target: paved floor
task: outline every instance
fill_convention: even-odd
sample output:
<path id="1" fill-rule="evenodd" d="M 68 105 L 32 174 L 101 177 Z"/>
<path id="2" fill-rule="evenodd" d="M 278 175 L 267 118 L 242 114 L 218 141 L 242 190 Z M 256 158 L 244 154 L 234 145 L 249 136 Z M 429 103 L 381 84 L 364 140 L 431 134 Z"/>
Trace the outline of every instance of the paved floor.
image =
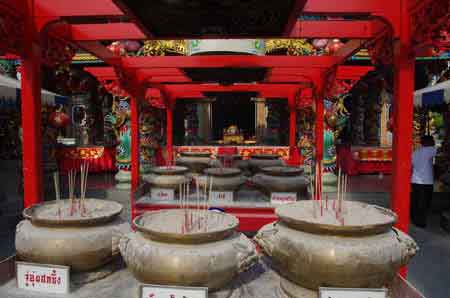
<path id="1" fill-rule="evenodd" d="M 429 225 L 425 230 L 411 226 L 410 233 L 420 246 L 420 250 L 410 264 L 408 278 L 416 288 L 428 298 L 450 298 L 450 292 L 450 258 L 450 235 L 441 229 L 439 225 L 439 214 L 442 208 L 447 208 L 450 204 L 450 194 L 442 195 L 433 202 L 433 212 L 430 217 Z M 390 176 L 361 176 L 350 178 L 350 199 L 363 201 L 389 207 L 389 191 L 391 180 Z M 87 195 L 90 197 L 107 198 L 123 202 L 125 206 L 125 213 L 129 214 L 128 194 L 125 192 L 112 190 L 113 182 L 111 175 L 96 175 L 89 178 Z M 11 169 L 4 169 L 0 164 L 0 196 L 5 193 L 7 202 L 18 202 L 21 196 L 17 191 L 17 177 L 11 174 Z M 14 252 L 14 229 L 6 229 L 1 226 L 0 235 L 0 259 L 9 255 Z"/>

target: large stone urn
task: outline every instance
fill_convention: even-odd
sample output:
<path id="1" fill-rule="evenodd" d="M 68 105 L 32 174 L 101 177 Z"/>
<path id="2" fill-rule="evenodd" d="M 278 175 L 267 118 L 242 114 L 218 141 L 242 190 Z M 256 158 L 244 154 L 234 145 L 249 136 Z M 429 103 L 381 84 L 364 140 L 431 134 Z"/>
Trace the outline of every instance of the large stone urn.
<path id="1" fill-rule="evenodd" d="M 248 165 L 251 172 L 253 174 L 259 173 L 263 167 L 278 166 L 283 166 L 285 165 L 278 155 L 274 154 L 253 154 L 248 161 Z"/>
<path id="2" fill-rule="evenodd" d="M 260 173 L 253 176 L 250 180 L 259 190 L 268 195 L 275 192 L 288 193 L 297 193 L 297 199 L 301 198 L 306 198 L 307 192 L 308 181 L 303 174 L 303 168 L 299 167 L 293 167 L 274 166 L 270 167 L 263 167 Z"/>
<path id="3" fill-rule="evenodd" d="M 338 205 L 333 201 L 328 202 L 327 207 L 320 211 L 320 205 L 318 201 L 309 200 L 282 206 L 275 210 L 280 221 L 265 226 L 259 231 L 255 238 L 267 255 L 272 257 L 275 265 L 283 277 L 281 286 L 290 296 L 295 297 L 295 293 L 289 292 L 291 282 L 301 287 L 316 290 L 320 287 L 377 288 L 389 285 L 399 268 L 407 264 L 415 254 L 418 248 L 413 239 L 404 233 L 392 227 L 398 217 L 391 211 L 377 206 L 356 202 L 344 202 L 341 213 L 337 216 L 332 207 Z"/>
<path id="4" fill-rule="evenodd" d="M 119 254 L 118 245 L 121 236 L 131 231 L 129 224 L 118 218 L 123 206 L 116 202 L 94 199 L 85 199 L 84 206 L 85 211 L 82 215 L 76 212 L 70 216 L 71 205 L 69 200 L 63 200 L 58 203 L 52 201 L 32 206 L 23 211 L 24 219 L 17 225 L 15 242 L 17 258 L 24 261 L 39 263 L 70 266 L 73 271 L 88 271 L 102 266 L 110 261 Z"/>
<path id="5" fill-rule="evenodd" d="M 238 274 L 253 265 L 257 259 L 255 246 L 246 236 L 235 231 L 238 224 L 238 219 L 232 215 L 210 211 L 202 211 L 196 210 L 189 212 L 182 209 L 172 209 L 149 212 L 136 218 L 134 223 L 138 232 L 128 234 L 120 240 L 120 251 L 129 269 L 136 278 L 142 283 L 188 286 L 197 286 L 208 287 L 210 291 L 216 290 L 225 286 Z M 190 222 L 191 226 L 186 226 L 186 222 Z"/>
<path id="6" fill-rule="evenodd" d="M 150 187 L 154 187 L 158 188 L 178 190 L 180 184 L 186 183 L 190 180 L 186 175 L 189 171 L 188 167 L 176 166 L 163 166 L 159 167 L 154 167 L 150 169 L 150 174 L 144 175 L 144 180 L 149 183 Z"/>
<path id="7" fill-rule="evenodd" d="M 240 169 L 236 168 L 208 168 L 204 170 L 204 174 L 212 178 L 212 185 L 211 189 L 214 191 L 235 191 L 245 183 L 247 179 L 242 173 Z"/>
<path id="8" fill-rule="evenodd" d="M 201 174 L 205 168 L 219 165 L 211 158 L 211 154 L 207 152 L 181 152 L 180 157 L 176 159 L 176 163 L 183 166 L 187 167 L 192 173 Z"/>

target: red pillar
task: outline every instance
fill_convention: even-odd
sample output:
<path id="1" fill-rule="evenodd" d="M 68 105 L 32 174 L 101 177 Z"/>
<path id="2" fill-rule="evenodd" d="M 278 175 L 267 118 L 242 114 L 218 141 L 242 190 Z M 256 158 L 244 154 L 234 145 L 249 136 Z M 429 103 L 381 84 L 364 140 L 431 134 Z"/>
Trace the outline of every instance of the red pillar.
<path id="1" fill-rule="evenodd" d="M 136 198 L 135 198 L 139 184 L 140 159 L 139 146 L 140 142 L 139 137 L 139 111 L 138 98 L 132 96 L 131 101 L 131 209 L 132 221 L 136 216 L 136 210 L 135 206 Z"/>
<path id="2" fill-rule="evenodd" d="M 409 224 L 410 202 L 410 184 L 411 160 L 413 141 L 412 137 L 413 131 L 413 103 L 414 81 L 414 59 L 408 58 L 407 54 L 401 50 L 395 56 L 395 85 L 393 105 L 393 115 L 394 119 L 393 128 L 393 156 L 392 167 L 393 171 L 392 176 L 391 203 L 392 209 L 398 216 L 398 222 L 396 227 L 405 232 L 408 232 Z"/>
<path id="3" fill-rule="evenodd" d="M 315 102 L 315 108 L 316 112 L 315 119 L 315 161 L 319 165 L 317 177 L 318 179 L 318 185 L 321 185 L 322 177 L 322 166 L 323 152 L 324 138 L 323 140 L 324 132 L 324 104 L 322 96 L 317 96 Z M 319 194 L 318 190 L 316 193 Z"/>
<path id="4" fill-rule="evenodd" d="M 293 165 L 298 165 L 300 161 L 300 157 L 298 151 L 296 138 L 297 132 L 297 111 L 295 107 L 290 106 L 289 131 L 289 140 L 290 160 L 290 164 Z"/>
<path id="5" fill-rule="evenodd" d="M 413 130 L 413 105 L 415 58 L 411 50 L 410 39 L 410 28 L 408 7 L 406 1 L 402 1 L 400 18 L 400 39 L 394 44 L 394 85 L 393 112 L 393 147 L 391 204 L 392 210 L 398 214 L 398 221 L 396 227 L 407 233 L 409 227 L 410 205 L 410 188 L 411 160 L 413 140 L 412 138 Z"/>
<path id="6" fill-rule="evenodd" d="M 166 128 L 166 142 L 167 160 L 166 164 L 167 164 L 171 165 L 173 161 L 173 110 L 171 106 L 166 107 L 166 123 L 167 121 Z"/>
<path id="7" fill-rule="evenodd" d="M 297 126 L 297 120 L 296 99 L 296 95 L 293 95 L 288 98 L 288 105 L 290 113 L 289 116 L 289 147 L 290 153 L 289 164 L 292 165 L 298 165 L 299 163 L 299 156 L 296 144 Z"/>
<path id="8" fill-rule="evenodd" d="M 36 34 L 32 17 L 23 18 L 25 22 L 24 43 L 24 52 L 21 62 L 21 106 L 22 128 L 23 172 L 24 204 L 25 208 L 42 201 L 43 192 L 42 165 L 41 115 L 41 70 L 40 66 L 41 48 L 39 44 L 34 38 Z"/>

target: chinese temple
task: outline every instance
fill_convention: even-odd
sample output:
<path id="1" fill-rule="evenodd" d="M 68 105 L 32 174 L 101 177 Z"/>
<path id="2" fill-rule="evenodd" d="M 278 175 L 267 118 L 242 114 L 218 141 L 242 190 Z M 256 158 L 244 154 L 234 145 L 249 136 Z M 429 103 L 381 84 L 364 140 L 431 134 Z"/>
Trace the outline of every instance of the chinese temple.
<path id="1" fill-rule="evenodd" d="M 105 282 L 105 277 L 121 271 L 123 285 L 113 285 L 119 296 L 128 288 L 137 286 L 142 297 L 166 297 L 166 291 L 198 291 L 215 292 L 223 298 L 244 285 L 232 283 L 254 269 L 263 251 L 275 263 L 260 265 L 271 285 L 289 297 L 317 297 L 326 288 L 384 289 L 385 297 L 425 297 L 406 281 L 408 263 L 419 249 L 410 234 L 412 153 L 419 147 L 420 136 L 431 135 L 437 140 L 436 179 L 439 190 L 450 190 L 450 91 L 449 80 L 450 24 L 450 4 L 448 0 L 344 0 L 230 1 L 136 0 L 0 0 L 0 160 L 20 160 L 21 207 L 15 211 L 22 221 L 16 225 L 14 261 L 41 264 L 69 267 L 75 273 L 71 283 L 74 297 L 93 294 L 84 285 Z M 369 204 L 347 189 L 353 178 L 373 176 L 380 180 L 389 175 L 388 209 Z M 27 272 L 25 286 L 20 286 L 20 270 L 10 271 L 11 262 L 0 268 L 17 277 L 17 286 L 1 285 L 8 297 L 24 297 L 18 288 L 36 287 Z M 249 291 L 239 290 L 239 297 L 276 297 L 275 290 L 264 296 L 257 290 L 263 275 L 249 277 Z M 89 175 L 100 182 L 98 189 L 112 196 L 102 199 L 86 197 Z M 117 258 L 123 260 L 121 269 L 104 267 Z M 450 218 L 444 211 L 441 225 L 445 226 Z M 74 290 L 74 279 L 82 286 Z"/>

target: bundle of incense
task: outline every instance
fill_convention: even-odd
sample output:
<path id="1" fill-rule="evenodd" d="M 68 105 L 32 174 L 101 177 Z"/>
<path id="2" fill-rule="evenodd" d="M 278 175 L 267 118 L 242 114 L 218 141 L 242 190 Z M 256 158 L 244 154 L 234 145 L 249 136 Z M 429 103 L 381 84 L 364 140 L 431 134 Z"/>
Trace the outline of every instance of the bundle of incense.
<path id="1" fill-rule="evenodd" d="M 341 210 L 341 168 L 339 168 L 338 171 L 337 189 L 337 199 L 336 197 L 337 203 L 337 208 L 336 212 L 340 212 Z"/>
<path id="2" fill-rule="evenodd" d="M 85 209 L 85 197 L 87 185 L 87 180 L 89 168 L 89 163 L 85 162 L 81 165 L 80 172 L 80 191 L 79 210 L 80 214 L 83 216 L 86 210 Z"/>
<path id="3" fill-rule="evenodd" d="M 61 215 L 61 211 L 60 196 L 60 188 L 59 177 L 59 173 L 58 171 L 54 173 L 53 174 L 54 180 L 55 194 L 56 198 L 56 202 L 58 205 L 58 216 L 60 219 Z"/>
<path id="4" fill-rule="evenodd" d="M 212 193 L 213 180 L 213 176 L 210 176 L 210 178 L 209 183 L 210 181 L 209 187 L 209 191 L 207 195 L 206 210 L 206 217 L 205 230 L 207 231 L 209 216 L 209 211 L 211 199 Z"/>
<path id="5" fill-rule="evenodd" d="M 72 170 L 69 170 L 68 175 L 69 196 L 70 204 L 70 213 L 71 217 L 73 215 L 75 211 L 74 192 L 74 188 L 76 177 L 76 171 Z"/>

